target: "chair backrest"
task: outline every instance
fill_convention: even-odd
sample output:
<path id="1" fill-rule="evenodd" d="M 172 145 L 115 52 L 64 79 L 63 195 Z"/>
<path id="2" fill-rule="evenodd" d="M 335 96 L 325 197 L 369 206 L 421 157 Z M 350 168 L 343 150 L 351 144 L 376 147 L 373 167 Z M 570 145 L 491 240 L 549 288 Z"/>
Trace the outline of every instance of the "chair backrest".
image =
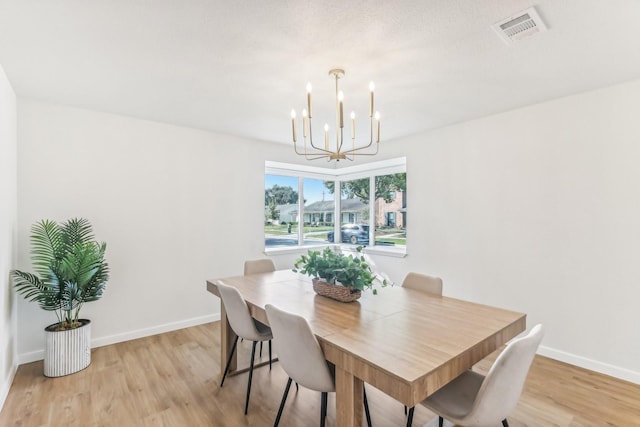
<path id="1" fill-rule="evenodd" d="M 239 337 L 250 340 L 255 341 L 259 340 L 260 336 L 245 300 L 236 288 L 227 285 L 218 281 L 217 286 L 220 296 L 225 308 L 228 320 L 232 329 Z"/>
<path id="2" fill-rule="evenodd" d="M 244 275 L 264 273 L 272 272 L 276 270 L 274 262 L 270 259 L 259 259 L 255 260 L 249 260 L 245 261 L 244 266 Z"/>
<path id="3" fill-rule="evenodd" d="M 480 387 L 473 406 L 469 414 L 466 418 L 475 425 L 488 425 L 493 424 L 497 425 L 511 413 L 519 401 L 526 379 L 529 370 L 539 345 L 544 335 L 543 325 L 539 324 L 532 328 L 528 335 L 511 341 L 495 361 Z"/>
<path id="4" fill-rule="evenodd" d="M 267 304 L 266 311 L 273 334 L 276 350 L 280 364 L 289 377 L 301 385 L 310 389 L 323 392 L 330 392 L 335 391 L 335 385 L 332 373 L 326 361 L 321 348 L 306 319 L 302 317 L 279 309 L 273 305 Z"/>
<path id="5" fill-rule="evenodd" d="M 442 295 L 443 283 L 442 279 L 438 277 L 434 277 L 423 274 L 413 272 L 409 272 L 406 276 L 401 286 L 425 292 L 428 292 L 437 295 Z"/>

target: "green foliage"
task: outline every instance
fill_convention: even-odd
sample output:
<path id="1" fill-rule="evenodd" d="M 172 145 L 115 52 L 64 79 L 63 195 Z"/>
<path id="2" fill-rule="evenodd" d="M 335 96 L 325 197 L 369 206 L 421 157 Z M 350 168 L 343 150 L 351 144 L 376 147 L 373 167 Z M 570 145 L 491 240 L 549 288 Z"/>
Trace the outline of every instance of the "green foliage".
<path id="1" fill-rule="evenodd" d="M 294 267 L 293 271 L 308 275 L 312 277 L 319 278 L 336 285 L 351 286 L 361 290 L 373 287 L 374 282 L 379 282 L 384 286 L 388 285 L 385 279 L 381 281 L 366 262 L 364 256 L 360 255 L 355 256 L 351 255 L 346 256 L 340 253 L 337 253 L 327 246 L 322 252 L 312 250 L 295 261 Z M 362 247 L 358 247 L 356 251 L 361 252 Z M 378 293 L 374 289 L 374 294 Z"/>
<path id="2" fill-rule="evenodd" d="M 269 212 L 268 215 L 268 219 L 277 220 L 279 217 L 280 213 L 278 209 L 277 208 L 276 204 L 273 200 L 269 202 L 268 207 Z"/>
<path id="3" fill-rule="evenodd" d="M 43 310 L 56 312 L 60 329 L 69 329 L 79 326 L 78 317 L 83 303 L 97 300 L 102 296 L 109 276 L 109 267 L 105 259 L 106 243 L 95 241 L 89 220 L 75 218 L 60 224 L 53 221 L 43 220 L 33 225 L 30 238 L 32 247 L 31 255 L 35 274 L 17 270 L 11 271 L 17 292 L 29 301 L 37 302 Z"/>
<path id="4" fill-rule="evenodd" d="M 391 202 L 393 197 L 393 193 L 397 191 L 406 191 L 406 173 L 395 173 L 397 174 L 375 176 L 375 199 L 382 198 L 387 202 Z M 356 198 L 365 204 L 369 204 L 369 178 L 353 180 L 343 182 L 341 188 L 341 196 L 352 199 Z M 334 194 L 336 184 L 332 181 L 326 181 L 325 186 L 331 194 Z"/>
<path id="5" fill-rule="evenodd" d="M 298 192 L 289 186 L 280 186 L 275 184 L 270 188 L 265 190 L 265 206 L 269 206 L 270 203 L 274 203 L 276 205 L 290 204 L 298 202 Z"/>

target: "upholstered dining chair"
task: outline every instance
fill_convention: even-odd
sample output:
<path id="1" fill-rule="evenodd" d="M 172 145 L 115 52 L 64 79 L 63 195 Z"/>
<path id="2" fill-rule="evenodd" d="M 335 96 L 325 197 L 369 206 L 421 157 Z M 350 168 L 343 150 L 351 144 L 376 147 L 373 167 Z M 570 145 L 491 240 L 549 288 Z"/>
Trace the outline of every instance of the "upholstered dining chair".
<path id="1" fill-rule="evenodd" d="M 218 282 L 217 287 L 226 311 L 228 320 L 231 327 L 236 335 L 224 372 L 220 387 L 222 387 L 229 370 L 229 366 L 238 342 L 238 337 L 249 340 L 253 342 L 250 364 L 244 413 L 247 414 L 250 395 L 256 347 L 256 343 L 269 340 L 269 360 L 271 369 L 271 340 L 273 336 L 270 328 L 254 319 L 250 314 L 248 307 L 244 299 L 236 288 Z"/>
<path id="2" fill-rule="evenodd" d="M 409 272 L 404 279 L 402 285 L 404 287 L 420 291 L 427 292 L 437 295 L 442 295 L 443 283 L 441 278 L 413 272 Z"/>
<path id="3" fill-rule="evenodd" d="M 469 427 L 498 425 L 501 420 L 503 427 L 508 427 L 507 417 L 518 403 L 531 365 L 544 333 L 543 325 L 538 324 L 525 336 L 511 341 L 497 358 L 486 376 L 470 370 L 467 371 L 436 392 L 421 403 L 439 416 L 439 426 L 442 427 L 444 418 L 460 426 Z"/>
<path id="4" fill-rule="evenodd" d="M 321 405 L 320 426 L 324 427 L 327 410 L 328 392 L 335 392 L 335 382 L 333 372 L 325 358 L 322 350 L 306 319 L 302 317 L 279 309 L 273 305 L 267 304 L 265 308 L 269 322 L 274 333 L 280 364 L 289 377 L 285 389 L 275 422 L 274 427 L 278 426 L 286 401 L 292 380 L 309 389 L 321 392 Z M 364 392 L 364 406 L 368 427 L 372 425 L 366 394 Z"/>
<path id="5" fill-rule="evenodd" d="M 263 259 L 248 260 L 244 262 L 244 275 L 258 274 L 272 272 L 277 271 L 274 262 L 270 259 L 267 258 Z M 261 340 L 260 345 L 259 354 L 262 358 L 263 343 Z"/>
<path id="6" fill-rule="evenodd" d="M 441 278 L 413 272 L 409 272 L 405 277 L 401 286 L 408 288 L 441 296 L 443 287 L 443 282 Z M 407 415 L 407 408 L 405 405 L 405 414 L 407 417 L 407 427 L 411 427 L 415 408 L 414 407 L 410 408 Z"/>
<path id="7" fill-rule="evenodd" d="M 244 275 L 248 275 L 255 274 L 272 272 L 276 270 L 274 262 L 270 259 L 266 258 L 267 259 L 246 260 L 244 264 Z"/>

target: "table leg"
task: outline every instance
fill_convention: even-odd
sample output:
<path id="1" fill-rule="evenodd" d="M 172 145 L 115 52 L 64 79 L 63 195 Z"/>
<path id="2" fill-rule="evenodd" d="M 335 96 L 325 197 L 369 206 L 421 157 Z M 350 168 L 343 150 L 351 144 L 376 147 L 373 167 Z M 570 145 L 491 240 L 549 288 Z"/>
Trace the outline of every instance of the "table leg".
<path id="1" fill-rule="evenodd" d="M 337 427 L 358 427 L 362 426 L 363 414 L 363 382 L 348 372 L 336 366 L 335 370 L 336 384 L 336 423 Z"/>
<path id="2" fill-rule="evenodd" d="M 221 337 L 220 341 L 221 345 L 220 363 L 221 369 L 220 371 L 219 382 L 221 381 L 229 355 L 233 345 L 236 335 L 229 324 L 224 305 L 221 301 Z M 228 376 L 232 375 L 237 369 L 237 348 L 230 362 L 229 371 Z"/>

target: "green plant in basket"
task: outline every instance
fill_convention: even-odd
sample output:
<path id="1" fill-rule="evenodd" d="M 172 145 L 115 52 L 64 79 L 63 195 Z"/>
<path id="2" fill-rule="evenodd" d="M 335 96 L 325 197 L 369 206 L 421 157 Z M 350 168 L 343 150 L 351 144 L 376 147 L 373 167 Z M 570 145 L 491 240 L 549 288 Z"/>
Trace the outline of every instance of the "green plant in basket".
<path id="1" fill-rule="evenodd" d="M 358 247 L 356 256 L 337 253 L 328 246 L 322 251 L 317 251 L 311 250 L 305 255 L 303 255 L 295 261 L 293 271 L 308 275 L 335 285 L 350 286 L 363 291 L 374 286 L 374 283 L 380 283 L 383 287 L 387 285 L 387 280 L 381 278 L 373 272 L 361 252 L 363 247 Z M 372 293 L 377 294 L 376 288 Z"/>

